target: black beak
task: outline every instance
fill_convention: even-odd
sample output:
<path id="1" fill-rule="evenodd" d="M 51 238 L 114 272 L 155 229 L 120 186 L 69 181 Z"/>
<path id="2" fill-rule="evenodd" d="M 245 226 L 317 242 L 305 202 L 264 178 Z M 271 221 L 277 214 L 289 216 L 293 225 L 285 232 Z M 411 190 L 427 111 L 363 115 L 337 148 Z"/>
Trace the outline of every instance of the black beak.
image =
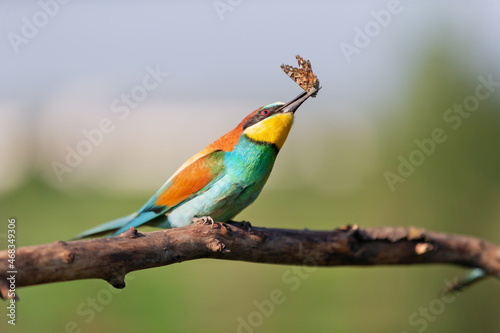
<path id="1" fill-rule="evenodd" d="M 309 93 L 304 91 L 304 92 L 295 98 L 291 101 L 282 106 L 278 111 L 279 112 L 284 113 L 291 112 L 295 113 L 295 111 L 299 108 L 302 103 L 312 96 L 310 95 L 314 95 L 322 88 L 320 87 L 315 90 Z"/>

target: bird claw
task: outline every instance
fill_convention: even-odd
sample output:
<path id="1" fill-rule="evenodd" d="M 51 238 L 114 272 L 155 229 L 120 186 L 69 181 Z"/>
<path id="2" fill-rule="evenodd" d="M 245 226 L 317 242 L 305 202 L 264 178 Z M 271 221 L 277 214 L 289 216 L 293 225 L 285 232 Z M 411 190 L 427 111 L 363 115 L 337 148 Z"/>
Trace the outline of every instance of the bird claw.
<path id="1" fill-rule="evenodd" d="M 240 222 L 244 228 L 248 231 L 252 231 L 252 226 L 250 222 L 248 221 L 242 221 Z"/>
<path id="2" fill-rule="evenodd" d="M 215 223 L 213 219 L 209 216 L 204 216 L 199 218 L 195 217 L 192 220 L 192 222 L 195 223 L 209 224 L 210 223 L 214 228 L 214 223 Z"/>
<path id="3" fill-rule="evenodd" d="M 248 231 L 252 231 L 252 226 L 250 222 L 248 221 L 242 221 L 244 224 L 247 230 Z"/>
<path id="4" fill-rule="evenodd" d="M 232 223 L 240 225 L 242 227 L 247 231 L 252 231 L 252 226 L 250 222 L 248 221 L 238 221 L 230 220 L 229 223 Z"/>

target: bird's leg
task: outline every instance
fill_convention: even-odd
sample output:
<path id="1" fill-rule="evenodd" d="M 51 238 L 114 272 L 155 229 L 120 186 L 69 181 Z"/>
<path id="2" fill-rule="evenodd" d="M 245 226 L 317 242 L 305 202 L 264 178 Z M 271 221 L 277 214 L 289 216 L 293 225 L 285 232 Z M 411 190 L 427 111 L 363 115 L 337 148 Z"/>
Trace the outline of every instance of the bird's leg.
<path id="1" fill-rule="evenodd" d="M 192 220 L 193 223 L 197 223 L 208 224 L 210 223 L 212 226 L 213 228 L 214 224 L 214 221 L 212 217 L 208 216 L 203 216 L 199 218 L 198 217 L 194 217 Z"/>

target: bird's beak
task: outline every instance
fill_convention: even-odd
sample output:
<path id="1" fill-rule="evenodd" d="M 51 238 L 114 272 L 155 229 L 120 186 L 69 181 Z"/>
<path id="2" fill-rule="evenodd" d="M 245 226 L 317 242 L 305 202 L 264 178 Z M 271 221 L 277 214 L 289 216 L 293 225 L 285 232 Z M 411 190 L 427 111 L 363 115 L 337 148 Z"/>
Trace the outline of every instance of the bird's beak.
<path id="1" fill-rule="evenodd" d="M 304 92 L 292 100 L 281 107 L 278 112 L 285 113 L 290 112 L 295 113 L 295 112 L 305 100 L 306 100 L 312 95 L 316 94 L 321 88 L 322 87 L 318 87 L 315 91 L 308 93 L 304 91 Z"/>

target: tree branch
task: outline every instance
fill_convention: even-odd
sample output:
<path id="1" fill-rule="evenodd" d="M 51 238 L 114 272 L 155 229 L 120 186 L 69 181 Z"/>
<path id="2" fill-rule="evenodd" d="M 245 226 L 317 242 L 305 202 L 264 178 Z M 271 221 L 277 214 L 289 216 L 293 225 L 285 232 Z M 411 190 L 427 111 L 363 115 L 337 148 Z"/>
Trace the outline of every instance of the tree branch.
<path id="1" fill-rule="evenodd" d="M 213 226 L 198 223 L 179 228 L 142 233 L 132 228 L 117 237 L 63 242 L 59 241 L 42 245 L 17 248 L 15 266 L 17 272 L 15 279 L 15 288 L 46 283 L 95 278 L 104 279 L 117 288 L 125 288 L 124 277 L 128 272 L 202 258 L 208 258 L 291 265 L 335 266 L 348 265 L 390 265 L 444 263 L 481 268 L 488 274 L 500 278 L 500 246 L 474 237 L 433 232 L 411 227 L 358 228 L 349 226 L 331 231 L 292 230 L 249 227 L 248 223 L 217 223 Z M 0 251 L 0 293 L 3 298 L 7 298 L 9 286 L 6 279 L 9 275 L 8 251 Z"/>

